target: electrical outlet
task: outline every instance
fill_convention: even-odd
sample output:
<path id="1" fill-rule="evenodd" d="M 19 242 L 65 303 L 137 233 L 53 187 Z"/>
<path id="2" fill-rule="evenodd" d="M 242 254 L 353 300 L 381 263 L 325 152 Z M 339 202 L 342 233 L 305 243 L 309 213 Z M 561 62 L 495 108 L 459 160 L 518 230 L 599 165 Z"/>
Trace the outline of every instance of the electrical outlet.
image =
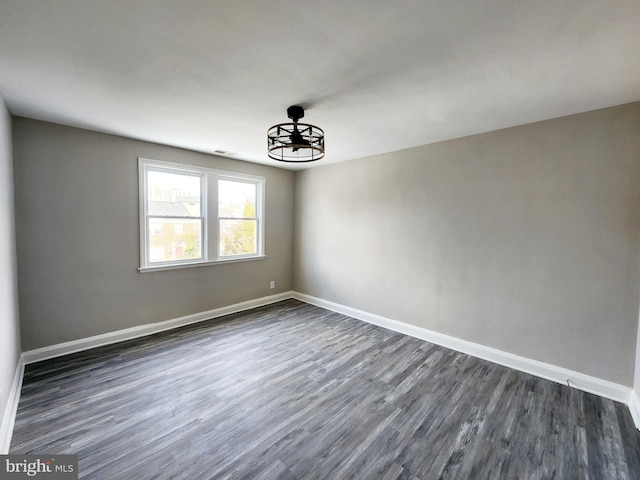
<path id="1" fill-rule="evenodd" d="M 273 279 L 271 282 L 270 280 L 270 289 L 275 289 L 276 283 Z"/>

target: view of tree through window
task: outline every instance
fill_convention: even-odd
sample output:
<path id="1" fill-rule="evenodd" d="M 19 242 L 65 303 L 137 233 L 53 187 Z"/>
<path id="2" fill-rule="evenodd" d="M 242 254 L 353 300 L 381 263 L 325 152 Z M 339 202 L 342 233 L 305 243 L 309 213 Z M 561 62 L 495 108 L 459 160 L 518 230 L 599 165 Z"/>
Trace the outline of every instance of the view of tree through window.
<path id="1" fill-rule="evenodd" d="M 221 256 L 253 254 L 257 253 L 257 229 L 256 206 L 257 187 L 255 183 L 231 180 L 218 180 L 219 234 L 220 238 L 219 247 Z"/>
<path id="2" fill-rule="evenodd" d="M 201 205 L 201 176 L 197 175 L 168 172 L 160 170 L 148 170 L 147 175 L 147 199 L 149 242 L 149 262 L 166 262 L 201 258 L 202 230 Z"/>

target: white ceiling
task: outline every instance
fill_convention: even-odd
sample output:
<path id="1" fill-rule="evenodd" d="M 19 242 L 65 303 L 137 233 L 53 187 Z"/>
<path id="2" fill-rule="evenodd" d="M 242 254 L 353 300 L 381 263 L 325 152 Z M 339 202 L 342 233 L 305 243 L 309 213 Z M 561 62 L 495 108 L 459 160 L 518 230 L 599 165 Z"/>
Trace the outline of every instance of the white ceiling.
<path id="1" fill-rule="evenodd" d="M 306 107 L 305 120 L 325 129 L 327 154 L 317 165 L 377 154 L 624 103 L 640 100 L 640 0 L 314 0 L 0 0 L 0 92 L 12 114 L 212 153 L 219 149 L 238 153 L 234 158 L 283 167 L 291 167 L 268 159 L 266 152 L 266 128 L 287 121 L 286 108 L 296 103 Z"/>

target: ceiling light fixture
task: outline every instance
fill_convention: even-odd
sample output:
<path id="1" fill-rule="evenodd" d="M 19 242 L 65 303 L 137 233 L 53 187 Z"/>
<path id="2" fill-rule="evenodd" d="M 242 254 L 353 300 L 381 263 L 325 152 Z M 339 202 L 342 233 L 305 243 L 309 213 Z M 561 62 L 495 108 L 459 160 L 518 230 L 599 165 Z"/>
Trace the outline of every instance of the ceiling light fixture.
<path id="1" fill-rule="evenodd" d="M 325 156 L 324 135 L 324 131 L 318 127 L 310 124 L 298 123 L 298 120 L 304 117 L 304 110 L 302 106 L 290 106 L 287 110 L 288 118 L 292 119 L 294 123 L 283 123 L 272 126 L 268 131 L 268 156 L 273 159 L 279 161 L 293 163 L 302 163 L 316 161 L 321 159 Z"/>

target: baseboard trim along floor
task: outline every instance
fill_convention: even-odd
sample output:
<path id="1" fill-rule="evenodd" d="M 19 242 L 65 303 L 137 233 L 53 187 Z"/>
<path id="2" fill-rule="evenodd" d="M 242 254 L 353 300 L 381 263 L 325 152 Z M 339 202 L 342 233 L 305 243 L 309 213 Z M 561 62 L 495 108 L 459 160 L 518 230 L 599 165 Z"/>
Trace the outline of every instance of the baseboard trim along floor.
<path id="1" fill-rule="evenodd" d="M 630 393 L 629 409 L 634 422 L 637 429 L 640 430 L 640 400 L 636 390 L 632 390 L 631 395 Z"/>
<path id="2" fill-rule="evenodd" d="M 636 393 L 629 387 L 554 365 L 520 356 L 395 320 L 295 291 L 289 291 L 174 319 L 130 328 L 23 352 L 20 369 L 24 370 L 24 365 L 101 346 L 141 337 L 214 318 L 247 310 L 292 298 L 358 319 L 373 324 L 479 358 L 607 398 L 628 405 L 637 428 L 640 429 L 640 402 Z M 13 420 L 3 418 L 2 428 L 9 424 L 13 425 Z M 0 443 L 5 437 L 5 431 L 1 430 Z M 18 391 L 9 398 L 19 398 L 19 386 Z M 4 414 L 9 413 L 9 404 Z M 22 373 L 19 377 L 21 385 Z M 11 418 L 15 417 L 15 409 Z"/>
<path id="3" fill-rule="evenodd" d="M 0 455 L 8 454 L 11 442 L 14 425 L 18 406 L 24 373 L 24 361 L 21 355 L 17 365 L 12 384 L 4 410 L 0 419 Z"/>
<path id="4" fill-rule="evenodd" d="M 629 405 L 632 391 L 629 387 L 561 367 L 520 356 L 482 345 L 457 338 L 353 308 L 302 293 L 294 292 L 293 297 L 301 301 L 308 303 L 404 334 L 417 338 L 479 358 L 559 383 L 563 384 L 616 401 Z M 636 419 L 636 426 L 640 427 Z"/>
<path id="5" fill-rule="evenodd" d="M 445 478 L 474 479 L 548 478 L 635 479 L 640 477 L 640 432 L 636 431 L 628 407 L 623 404 L 294 299 L 124 342 L 27 365 L 10 450 L 15 455 L 56 453 L 78 455 L 80 478 L 155 480 L 159 478 L 191 479 L 212 478 L 312 479 Z"/>
<path id="6" fill-rule="evenodd" d="M 267 305 L 291 298 L 294 293 L 289 291 L 210 310 L 177 318 L 120 330 L 85 338 L 62 343 L 28 351 L 23 354 L 25 365 L 56 357 L 86 350 L 97 347 L 137 338 L 219 317 Z"/>

